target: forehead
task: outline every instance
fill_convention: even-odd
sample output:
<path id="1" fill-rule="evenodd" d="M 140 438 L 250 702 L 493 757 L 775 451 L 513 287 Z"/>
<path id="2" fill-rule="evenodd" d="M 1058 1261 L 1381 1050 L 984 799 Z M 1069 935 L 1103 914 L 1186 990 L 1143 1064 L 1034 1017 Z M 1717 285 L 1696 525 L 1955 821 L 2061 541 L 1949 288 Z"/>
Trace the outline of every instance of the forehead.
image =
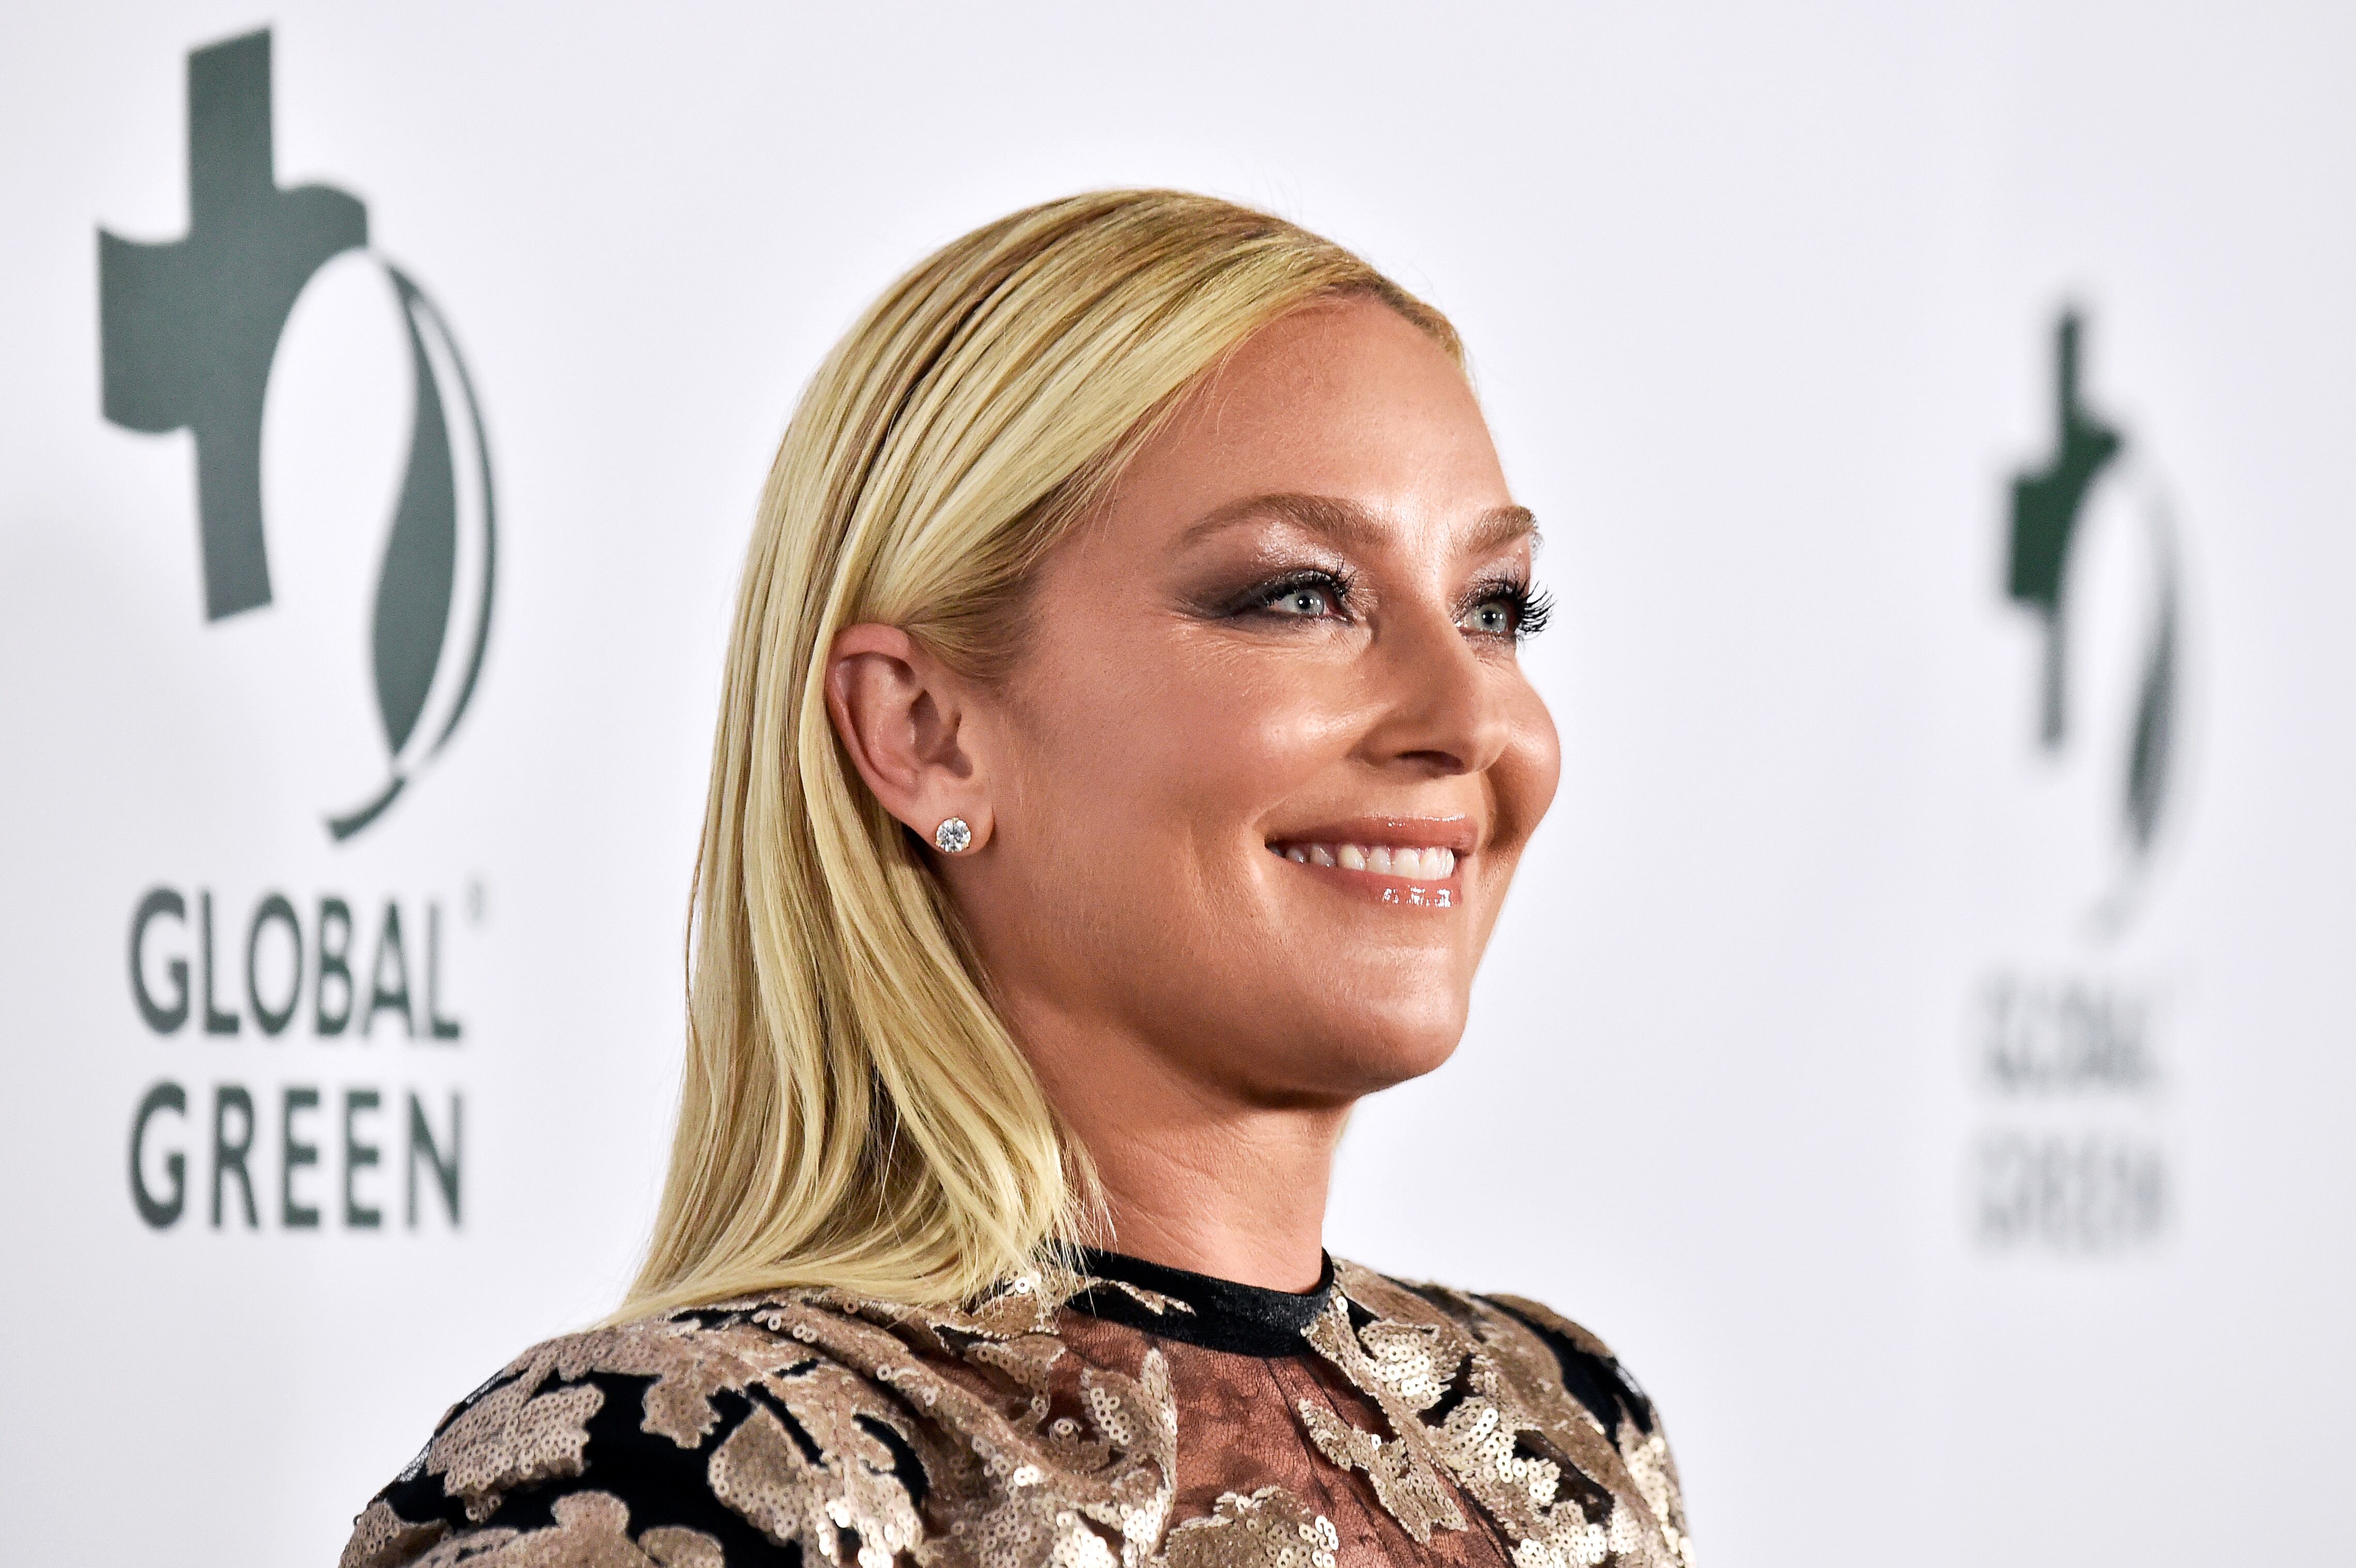
<path id="1" fill-rule="evenodd" d="M 1473 525 L 1513 504 L 1484 421 L 1463 371 L 1430 337 L 1377 300 L 1353 300 L 1295 312 L 1244 342 L 1187 395 L 1165 426 L 1141 449 L 1123 478 L 1114 510 L 1128 524 L 1176 533 L 1261 495 L 1331 496 L 1368 516 L 1403 523 Z"/>

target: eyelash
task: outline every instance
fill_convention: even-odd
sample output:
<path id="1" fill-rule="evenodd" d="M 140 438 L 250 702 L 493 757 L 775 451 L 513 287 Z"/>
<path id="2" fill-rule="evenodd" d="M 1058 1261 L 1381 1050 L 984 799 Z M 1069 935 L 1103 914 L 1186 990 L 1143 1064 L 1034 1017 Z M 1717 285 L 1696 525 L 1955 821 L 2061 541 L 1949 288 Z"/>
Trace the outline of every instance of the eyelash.
<path id="1" fill-rule="evenodd" d="M 1508 577 L 1480 585 L 1466 597 L 1464 614 L 1488 603 L 1504 601 L 1513 618 L 1512 639 L 1519 643 L 1543 631 L 1554 608 L 1551 596 L 1520 577 Z M 1326 595 L 1337 613 L 1346 616 L 1351 591 L 1349 579 L 1330 570 L 1315 569 L 1293 573 L 1255 586 L 1233 607 L 1239 613 L 1273 613 L 1276 605 L 1290 595 L 1311 589 Z"/>
<path id="2" fill-rule="evenodd" d="M 1513 639 L 1517 642 L 1536 637 L 1545 629 L 1553 609 L 1552 595 L 1535 587 L 1527 579 L 1517 576 L 1500 580 L 1476 588 L 1467 599 L 1468 611 L 1488 602 L 1504 601 L 1513 616 Z"/>
<path id="3" fill-rule="evenodd" d="M 1293 572 L 1258 585 L 1248 590 L 1237 608 L 1243 611 L 1272 613 L 1276 605 L 1291 595 L 1304 591 L 1318 591 L 1327 596 L 1337 612 L 1346 614 L 1352 585 L 1345 576 L 1322 568 Z"/>

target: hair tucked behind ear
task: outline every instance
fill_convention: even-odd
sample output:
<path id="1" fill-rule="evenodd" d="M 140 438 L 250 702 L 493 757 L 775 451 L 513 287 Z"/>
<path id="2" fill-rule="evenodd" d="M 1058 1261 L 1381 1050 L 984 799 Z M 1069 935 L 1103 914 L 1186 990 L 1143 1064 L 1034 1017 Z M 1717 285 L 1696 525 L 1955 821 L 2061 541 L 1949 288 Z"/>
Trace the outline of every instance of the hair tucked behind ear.
<path id="1" fill-rule="evenodd" d="M 915 1304 L 965 1300 L 1076 1236 L 1088 1175 L 1001 1021 L 924 852 L 863 787 L 832 732 L 823 697 L 827 653 L 842 627 L 870 620 L 900 625 L 952 664 L 987 674 L 1018 647 L 1022 592 L 1042 553 L 1095 501 L 1181 392 L 1260 327 L 1302 306 L 1341 295 L 1378 295 L 1462 357 L 1447 321 L 1347 252 L 1277 217 L 1208 198 L 1165 190 L 1078 196 L 1017 213 L 954 242 L 896 283 L 830 354 L 792 417 L 764 491 L 736 608 L 693 893 L 687 1060 L 674 1150 L 652 1244 L 624 1315 L 802 1284 L 826 1284 Z"/>

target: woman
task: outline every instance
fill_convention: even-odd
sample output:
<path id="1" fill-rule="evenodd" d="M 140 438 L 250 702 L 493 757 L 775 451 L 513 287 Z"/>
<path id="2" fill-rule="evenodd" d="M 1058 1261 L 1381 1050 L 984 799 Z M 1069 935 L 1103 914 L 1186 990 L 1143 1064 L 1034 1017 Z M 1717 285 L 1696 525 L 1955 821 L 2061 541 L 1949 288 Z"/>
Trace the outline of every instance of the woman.
<path id="1" fill-rule="evenodd" d="M 1535 1303 L 1399 1283 L 1323 1253 L 1321 1227 L 1333 1147 L 1358 1097 L 1437 1068 L 1460 1040 L 1473 969 L 1559 768 L 1553 726 L 1515 658 L 1546 613 L 1530 585 L 1533 520 L 1512 502 L 1448 322 L 1349 253 L 1280 220 L 1210 199 L 1153 190 L 1089 195 L 1018 213 L 953 243 L 895 285 L 831 354 L 791 421 L 764 497 L 733 636 L 694 902 L 689 1051 L 674 1156 L 649 1259 L 613 1323 L 531 1349 L 449 1414 L 424 1453 L 360 1515 L 345 1565 L 477 1564 L 1685 1564 L 1690 1559 L 1674 1469 L 1652 1408 L 1596 1339 Z"/>

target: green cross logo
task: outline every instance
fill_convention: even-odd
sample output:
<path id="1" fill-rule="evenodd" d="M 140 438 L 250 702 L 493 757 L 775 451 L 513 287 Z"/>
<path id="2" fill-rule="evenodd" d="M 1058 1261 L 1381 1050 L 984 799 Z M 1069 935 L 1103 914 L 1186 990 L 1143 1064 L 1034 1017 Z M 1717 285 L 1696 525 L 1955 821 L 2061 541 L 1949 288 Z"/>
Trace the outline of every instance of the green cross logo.
<path id="1" fill-rule="evenodd" d="M 2090 497 L 2104 479 L 2120 471 L 2129 456 L 2126 438 L 2087 406 L 2081 383 L 2083 318 L 2069 311 L 2058 322 L 2055 345 L 2056 433 L 2052 455 L 2044 465 L 2012 480 L 2007 589 L 2009 598 L 2039 618 L 2043 641 L 2039 736 L 2043 749 L 2058 753 L 2072 734 L 2068 671 L 2070 570 Z M 2167 805 L 2173 747 L 2180 635 L 2179 575 L 2169 519 L 2154 499 L 2142 508 L 2158 568 L 2148 640 L 2141 657 L 2119 807 L 2119 822 L 2133 870 L 2150 854 Z"/>
<path id="2" fill-rule="evenodd" d="M 152 244 L 99 232 L 102 406 L 107 420 L 135 432 L 191 431 L 196 444 L 199 551 L 208 624 L 269 606 L 273 601 L 262 499 L 262 424 L 271 370 L 286 321 L 308 282 L 331 258 L 369 246 L 368 213 L 358 197 L 326 185 L 280 188 L 273 166 L 271 36 L 264 30 L 194 51 L 187 57 L 189 230 L 181 239 Z M 446 323 L 413 279 L 374 255 L 400 302 L 415 392 L 408 458 L 378 578 L 369 639 L 378 711 L 386 745 L 389 779 L 375 798 L 327 821 L 333 837 L 345 839 L 371 823 L 451 736 L 473 696 L 490 625 L 495 509 L 487 445 L 471 381 Z M 450 427 L 453 410 L 466 422 L 481 508 L 479 589 L 471 606 L 454 606 L 459 553 L 458 462 Z M 431 725 L 423 725 L 438 682 L 443 697 Z"/>

